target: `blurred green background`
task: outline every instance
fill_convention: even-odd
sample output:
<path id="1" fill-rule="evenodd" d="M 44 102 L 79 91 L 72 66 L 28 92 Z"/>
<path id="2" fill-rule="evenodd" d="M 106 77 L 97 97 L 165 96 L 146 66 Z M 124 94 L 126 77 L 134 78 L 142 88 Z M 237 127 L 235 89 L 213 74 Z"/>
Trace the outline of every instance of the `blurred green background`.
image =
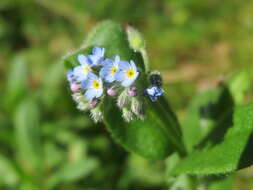
<path id="1" fill-rule="evenodd" d="M 123 25 L 130 24 L 139 29 L 145 39 L 151 67 L 161 71 L 163 76 L 166 95 L 180 118 L 184 118 L 185 110 L 193 97 L 200 91 L 217 86 L 220 81 L 229 77 L 241 69 L 253 70 L 253 1 L 247 0 L 138 0 L 0 0 L 0 190 L 52 190 L 149 190 L 172 189 L 169 185 L 171 180 L 168 173 L 170 167 L 168 160 L 156 162 L 149 161 L 127 152 L 114 142 L 102 124 L 93 124 L 87 115 L 78 112 L 72 100 L 65 76 L 65 71 L 60 58 L 70 51 L 80 46 L 87 34 L 96 23 L 105 19 L 111 19 L 119 22 Z M 233 174 L 224 180 L 216 182 L 207 189 L 217 189 L 249 190 L 253 189 L 253 169 L 249 168 Z M 252 87 L 246 98 L 246 102 L 252 99 Z"/>

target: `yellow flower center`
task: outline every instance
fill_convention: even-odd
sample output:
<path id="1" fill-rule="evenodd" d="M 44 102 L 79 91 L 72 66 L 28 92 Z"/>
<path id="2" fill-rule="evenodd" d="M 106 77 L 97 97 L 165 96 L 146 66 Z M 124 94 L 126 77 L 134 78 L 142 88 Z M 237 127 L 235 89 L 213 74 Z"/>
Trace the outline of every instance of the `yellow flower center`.
<path id="1" fill-rule="evenodd" d="M 100 87 L 100 82 L 98 81 L 93 81 L 92 83 L 92 87 L 95 89 L 99 89 Z"/>
<path id="2" fill-rule="evenodd" d="M 89 67 L 90 66 L 86 65 L 84 66 L 83 67 L 83 68 L 86 74 L 87 72 L 88 74 L 89 68 Z"/>
<path id="3" fill-rule="evenodd" d="M 135 73 L 136 72 L 132 69 L 128 69 L 126 72 L 126 76 L 129 78 L 130 78 L 134 77 Z"/>
<path id="4" fill-rule="evenodd" d="M 116 67 L 112 67 L 111 70 L 111 74 L 114 75 L 117 70 L 117 68 Z"/>

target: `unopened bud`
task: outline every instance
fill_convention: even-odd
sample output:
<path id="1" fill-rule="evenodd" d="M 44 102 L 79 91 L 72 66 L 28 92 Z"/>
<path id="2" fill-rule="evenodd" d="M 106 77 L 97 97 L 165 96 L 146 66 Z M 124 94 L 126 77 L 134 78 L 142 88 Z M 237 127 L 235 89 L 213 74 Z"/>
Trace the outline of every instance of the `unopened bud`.
<path id="1" fill-rule="evenodd" d="M 117 90 L 114 89 L 114 87 L 111 87 L 107 89 L 107 94 L 110 96 L 115 96 L 117 94 Z"/>
<path id="2" fill-rule="evenodd" d="M 152 85 L 160 87 L 162 86 L 162 79 L 160 73 L 161 72 L 156 71 L 152 71 L 150 74 L 149 78 Z"/>
<path id="3" fill-rule="evenodd" d="M 71 88 L 72 93 L 73 92 L 77 92 L 80 88 L 80 84 L 74 83 L 72 83 L 70 88 Z"/>
<path id="4" fill-rule="evenodd" d="M 145 48 L 145 42 L 142 36 L 139 31 L 134 28 L 130 26 L 127 26 L 126 32 L 127 30 L 128 39 L 130 46 L 130 47 L 136 51 L 140 51 L 141 49 Z"/>
<path id="5" fill-rule="evenodd" d="M 129 90 L 128 91 L 128 95 L 132 97 L 136 96 L 137 94 L 137 89 L 134 87 Z"/>
<path id="6" fill-rule="evenodd" d="M 131 122 L 129 121 L 133 120 L 133 116 L 134 116 L 132 112 L 126 108 L 123 108 L 122 113 L 123 111 L 122 116 L 127 122 Z"/>
<path id="7" fill-rule="evenodd" d="M 97 108 L 96 106 L 93 110 L 92 108 L 90 112 L 91 117 L 94 121 L 96 123 L 103 120 L 103 114 L 99 106 Z"/>
<path id="8" fill-rule="evenodd" d="M 125 106 L 125 105 L 129 103 L 129 96 L 127 94 L 127 90 L 125 89 L 118 97 L 117 102 L 117 106 L 121 108 Z"/>
<path id="9" fill-rule="evenodd" d="M 85 98 L 82 93 L 78 92 L 77 92 L 73 94 L 72 97 L 74 101 L 78 103 L 82 101 L 85 101 Z"/>
<path id="10" fill-rule="evenodd" d="M 89 107 L 92 108 L 93 108 L 98 104 L 99 100 L 98 99 L 94 99 L 89 103 Z"/>
<path id="11" fill-rule="evenodd" d="M 142 114 L 143 110 L 143 102 L 137 98 L 135 97 L 133 97 L 131 101 L 131 109 L 133 113 L 137 116 L 140 116 L 138 115 Z"/>
<path id="12" fill-rule="evenodd" d="M 86 102 L 82 102 L 82 101 L 77 104 L 77 109 L 82 110 L 80 111 L 84 111 L 88 109 L 89 108 L 89 104 Z"/>

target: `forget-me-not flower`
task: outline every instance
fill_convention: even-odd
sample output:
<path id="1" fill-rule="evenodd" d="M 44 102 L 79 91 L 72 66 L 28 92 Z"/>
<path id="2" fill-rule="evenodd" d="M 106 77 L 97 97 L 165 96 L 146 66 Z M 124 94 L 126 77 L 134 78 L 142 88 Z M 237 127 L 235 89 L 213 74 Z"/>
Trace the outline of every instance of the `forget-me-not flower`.
<path id="1" fill-rule="evenodd" d="M 74 70 L 69 70 L 67 73 L 67 80 L 71 83 L 73 83 L 75 81 L 75 77 L 73 71 Z"/>
<path id="2" fill-rule="evenodd" d="M 104 60 L 105 49 L 100 47 L 94 47 L 92 51 L 92 54 L 87 57 L 91 60 L 91 62 L 92 66 L 96 66 L 101 65 L 103 60 Z"/>
<path id="3" fill-rule="evenodd" d="M 149 96 L 152 101 L 156 101 L 158 96 L 161 96 L 164 92 L 164 90 L 158 87 L 153 85 L 146 89 L 145 94 Z"/>
<path id="4" fill-rule="evenodd" d="M 117 81 L 121 82 L 121 85 L 125 87 L 127 87 L 131 85 L 136 79 L 138 77 L 139 73 L 137 70 L 137 68 L 134 62 L 131 59 L 130 63 L 126 61 L 120 61 L 119 66 L 119 71 L 117 72 L 115 77 Z"/>
<path id="5" fill-rule="evenodd" d="M 73 69 L 73 73 L 77 81 L 77 82 L 81 82 L 87 79 L 89 74 L 91 70 L 91 62 L 88 57 L 82 54 L 79 54 L 77 58 L 80 64 L 81 65 L 77 66 Z"/>
<path id="6" fill-rule="evenodd" d="M 100 71 L 100 75 L 106 82 L 110 83 L 114 81 L 115 81 L 115 77 L 117 72 L 119 68 L 120 58 L 121 57 L 117 56 L 116 55 L 115 60 L 107 59 L 103 62 L 103 67 Z"/>
<path id="7" fill-rule="evenodd" d="M 92 100 L 94 98 L 99 98 L 103 93 L 103 86 L 102 79 L 100 78 L 96 75 L 92 73 L 90 73 L 88 79 L 84 81 L 83 82 L 81 87 L 86 89 L 85 96 L 88 100 Z"/>

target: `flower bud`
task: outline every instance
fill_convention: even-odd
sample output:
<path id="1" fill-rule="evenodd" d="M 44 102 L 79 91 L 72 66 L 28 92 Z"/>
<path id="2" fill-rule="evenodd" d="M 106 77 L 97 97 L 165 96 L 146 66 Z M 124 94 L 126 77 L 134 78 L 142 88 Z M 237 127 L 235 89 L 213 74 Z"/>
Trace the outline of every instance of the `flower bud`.
<path id="1" fill-rule="evenodd" d="M 70 88 L 71 88 L 72 93 L 73 92 L 77 92 L 80 88 L 80 85 L 76 83 L 72 83 Z"/>
<path id="2" fill-rule="evenodd" d="M 78 103 L 82 101 L 85 101 L 85 99 L 83 95 L 81 94 L 83 93 L 77 92 L 73 94 L 72 97 L 74 101 Z"/>
<path id="3" fill-rule="evenodd" d="M 107 94 L 110 96 L 115 96 L 117 94 L 117 90 L 114 89 L 114 87 L 111 87 L 107 89 Z"/>
<path id="4" fill-rule="evenodd" d="M 91 117 L 94 121 L 96 123 L 103 120 L 103 114 L 99 106 L 97 108 L 96 106 L 93 110 L 92 108 L 90 112 Z"/>
<path id="5" fill-rule="evenodd" d="M 127 92 L 129 96 L 133 97 L 137 95 L 137 91 L 136 87 L 134 87 L 129 90 L 127 91 L 129 92 Z"/>
<path id="6" fill-rule="evenodd" d="M 80 111 L 84 111 L 88 109 L 89 108 L 89 104 L 86 102 L 81 101 L 81 103 L 80 101 L 77 105 L 77 109 L 82 110 Z"/>
<path id="7" fill-rule="evenodd" d="M 149 79 L 152 85 L 159 87 L 163 86 L 162 85 L 162 79 L 160 73 L 161 72 L 155 71 L 154 71 L 150 73 Z"/>
<path id="8" fill-rule="evenodd" d="M 140 116 L 138 115 L 142 114 L 143 110 L 143 102 L 139 99 L 135 97 L 134 96 L 131 100 L 131 110 L 136 116 Z"/>
<path id="9" fill-rule="evenodd" d="M 127 122 L 131 122 L 129 121 L 133 120 L 133 116 L 134 116 L 132 112 L 126 108 L 123 108 L 122 110 L 123 114 L 122 112 L 122 116 Z"/>
<path id="10" fill-rule="evenodd" d="M 130 47 L 136 51 L 140 51 L 141 49 L 145 48 L 145 42 L 141 34 L 134 28 L 130 26 L 127 26 L 126 31 L 127 31 L 128 39 L 130 46 Z"/>
<path id="11" fill-rule="evenodd" d="M 89 103 L 89 107 L 92 108 L 93 108 L 98 104 L 99 100 L 98 99 L 94 99 Z"/>
<path id="12" fill-rule="evenodd" d="M 121 108 L 125 106 L 125 105 L 129 103 L 130 99 L 129 101 L 129 97 L 127 93 L 127 89 L 125 89 L 125 90 L 121 92 L 121 93 L 118 97 L 117 102 L 117 106 Z"/>

